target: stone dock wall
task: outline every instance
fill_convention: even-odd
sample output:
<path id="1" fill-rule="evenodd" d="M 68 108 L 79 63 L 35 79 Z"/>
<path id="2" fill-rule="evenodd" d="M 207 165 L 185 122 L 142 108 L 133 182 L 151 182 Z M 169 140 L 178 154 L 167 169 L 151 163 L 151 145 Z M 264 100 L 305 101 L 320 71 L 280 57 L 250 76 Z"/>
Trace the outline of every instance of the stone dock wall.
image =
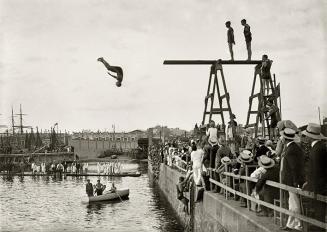
<path id="1" fill-rule="evenodd" d="M 239 207 L 239 202 L 232 200 L 226 200 L 223 195 L 211 192 L 204 192 L 202 201 L 194 203 L 193 197 L 191 197 L 192 193 L 185 197 L 191 198 L 191 206 L 190 214 L 186 214 L 183 210 L 183 205 L 177 198 L 177 192 L 176 185 L 180 176 L 183 176 L 184 174 L 164 164 L 160 164 L 158 168 L 160 169 L 159 175 L 155 178 L 157 183 L 169 202 L 171 206 L 177 214 L 181 222 L 185 227 L 185 231 L 206 232 L 267 232 L 280 231 L 278 226 L 274 225 L 272 219 L 267 217 L 258 217 L 253 212 L 249 212 L 248 209 Z M 152 175 L 153 168 L 149 159 L 149 175 Z"/>

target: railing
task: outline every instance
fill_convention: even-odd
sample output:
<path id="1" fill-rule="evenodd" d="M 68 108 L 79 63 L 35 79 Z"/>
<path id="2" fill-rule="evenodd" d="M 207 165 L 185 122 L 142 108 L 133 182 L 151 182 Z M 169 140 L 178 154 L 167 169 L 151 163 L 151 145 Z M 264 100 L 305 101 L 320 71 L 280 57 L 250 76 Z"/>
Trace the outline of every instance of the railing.
<path id="1" fill-rule="evenodd" d="M 327 229 L 327 223 L 317 220 L 289 210 L 284 208 L 255 198 L 249 195 L 250 190 L 248 185 L 249 181 L 256 183 L 258 179 L 247 176 L 241 176 L 227 171 L 227 166 L 225 166 L 225 171 L 219 174 L 227 177 L 232 178 L 234 184 L 235 179 L 241 179 L 245 180 L 246 193 L 243 193 L 234 189 L 230 186 L 224 184 L 213 179 L 213 172 L 216 172 L 216 169 L 209 168 L 210 174 L 210 180 L 209 178 L 210 183 L 218 186 L 222 188 L 226 191 L 239 196 L 243 198 L 247 199 L 248 203 L 247 206 L 249 209 L 249 201 L 259 204 L 271 209 L 280 213 L 280 223 L 282 226 L 282 213 L 299 219 L 303 221 L 311 224 L 321 228 Z M 283 184 L 272 181 L 267 180 L 265 184 L 269 186 L 277 188 L 281 191 L 286 191 L 294 193 L 304 197 L 320 201 L 323 205 L 327 203 L 327 196 L 312 193 L 312 192 L 302 190 Z M 246 175 L 248 175 L 248 169 L 246 166 Z M 282 199 L 279 200 L 282 202 Z"/>
<path id="2" fill-rule="evenodd" d="M 187 170 L 179 166 L 179 165 L 174 162 L 173 161 L 172 166 L 176 168 L 180 171 L 184 173 L 188 172 L 187 171 Z M 185 164 L 186 166 L 187 164 L 187 162 L 183 160 L 180 160 L 177 162 Z"/>

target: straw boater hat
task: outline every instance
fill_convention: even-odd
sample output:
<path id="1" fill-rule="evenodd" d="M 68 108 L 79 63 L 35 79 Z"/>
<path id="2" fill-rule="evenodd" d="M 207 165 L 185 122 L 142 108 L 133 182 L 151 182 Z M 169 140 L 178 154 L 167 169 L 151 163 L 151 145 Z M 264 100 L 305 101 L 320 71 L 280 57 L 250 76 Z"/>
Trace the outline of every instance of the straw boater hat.
<path id="1" fill-rule="evenodd" d="M 327 138 L 322 134 L 321 133 L 321 126 L 317 124 L 313 123 L 309 123 L 305 131 L 304 131 L 301 133 L 313 139 L 318 139 L 316 140 L 325 139 Z"/>
<path id="2" fill-rule="evenodd" d="M 280 120 L 282 121 L 278 121 L 277 126 L 277 128 L 280 130 L 278 131 L 282 131 L 284 128 L 284 120 Z"/>
<path id="3" fill-rule="evenodd" d="M 297 140 L 300 138 L 296 135 L 296 131 L 292 129 L 288 128 L 285 128 L 281 133 L 282 136 L 287 139 L 292 140 Z"/>
<path id="4" fill-rule="evenodd" d="M 231 161 L 229 157 L 226 156 L 222 158 L 221 161 L 222 164 L 229 164 Z"/>
<path id="5" fill-rule="evenodd" d="M 275 161 L 267 156 L 265 155 L 261 155 L 258 160 L 258 164 L 259 166 L 264 168 L 266 169 L 271 168 L 275 165 Z"/>
<path id="6" fill-rule="evenodd" d="M 260 136 L 260 137 L 257 138 L 259 143 L 260 144 L 264 144 L 266 140 L 266 139 Z"/>
<path id="7" fill-rule="evenodd" d="M 284 127 L 287 128 L 293 129 L 296 133 L 298 130 L 297 126 L 290 120 L 285 120 L 284 123 Z"/>
<path id="8" fill-rule="evenodd" d="M 237 162 L 242 163 L 248 163 L 252 161 L 253 161 L 253 156 L 252 152 L 251 152 L 247 150 L 243 150 L 237 158 L 237 160 L 236 158 Z"/>

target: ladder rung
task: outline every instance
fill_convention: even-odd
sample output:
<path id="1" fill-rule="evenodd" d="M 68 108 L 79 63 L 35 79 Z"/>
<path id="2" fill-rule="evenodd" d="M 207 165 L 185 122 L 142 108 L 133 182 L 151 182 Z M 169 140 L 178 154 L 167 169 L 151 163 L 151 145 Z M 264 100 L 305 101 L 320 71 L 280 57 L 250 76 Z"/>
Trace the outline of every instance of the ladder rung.
<path id="1" fill-rule="evenodd" d="M 255 123 L 251 123 L 253 124 L 248 124 L 244 127 L 253 127 L 257 124 Z"/>
<path id="2" fill-rule="evenodd" d="M 229 93 L 227 93 L 225 94 L 220 96 L 220 100 L 221 100 L 227 97 L 228 99 L 229 97 Z"/>
<path id="3" fill-rule="evenodd" d="M 249 97 L 249 99 L 252 99 L 256 97 L 260 96 L 260 93 L 256 93 L 258 94 L 255 94 Z"/>
<path id="4" fill-rule="evenodd" d="M 223 112 L 216 112 L 212 111 L 212 114 L 221 114 Z M 205 114 L 210 114 L 210 112 L 208 111 L 206 111 Z"/>
<path id="5" fill-rule="evenodd" d="M 229 108 L 212 108 L 212 112 L 220 113 L 224 111 L 229 111 Z"/>
<path id="6" fill-rule="evenodd" d="M 257 114 L 259 112 L 257 111 L 249 111 L 250 114 Z"/>
<path id="7" fill-rule="evenodd" d="M 207 99 L 212 98 L 213 97 L 213 93 L 212 93 L 208 95 L 204 98 Z"/>

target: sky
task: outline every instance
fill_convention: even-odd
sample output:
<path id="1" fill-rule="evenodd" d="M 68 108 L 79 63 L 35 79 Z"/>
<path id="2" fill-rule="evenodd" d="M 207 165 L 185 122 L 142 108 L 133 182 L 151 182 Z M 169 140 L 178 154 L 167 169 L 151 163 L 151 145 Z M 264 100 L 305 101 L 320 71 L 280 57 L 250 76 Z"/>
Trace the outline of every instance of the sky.
<path id="1" fill-rule="evenodd" d="M 25 125 L 47 129 L 58 122 L 59 130 L 78 131 L 83 129 L 100 130 L 112 130 L 112 125 L 116 124 L 116 131 L 129 131 L 135 129 L 144 129 L 159 124 L 191 130 L 195 123 L 201 123 L 209 74 L 209 66 L 167 66 L 162 64 L 165 59 L 201 59 L 206 60 L 229 59 L 225 22 L 231 21 L 235 36 L 234 56 L 238 61 L 247 58 L 241 18 L 245 18 L 251 27 L 253 59 L 260 59 L 263 53 L 273 60 L 271 71 L 276 74 L 277 81 L 281 83 L 282 111 L 283 119 L 291 119 L 299 126 L 312 122 L 318 123 L 318 106 L 322 115 L 327 116 L 327 100 L 326 96 L 327 76 L 327 0 L 277 0 L 273 1 L 235 0 L 187 0 L 42 0 L 0 0 L 0 124 L 10 126 L 11 106 L 17 114 L 21 103 L 26 115 L 23 120 Z M 253 78 L 253 66 L 225 66 L 224 72 L 232 110 L 235 114 L 239 123 L 245 124 Z M 121 66 L 124 70 L 123 86 L 117 89 L 114 79 L 108 76 L 103 65 L 97 61 L 97 57 L 104 57 L 110 64 Z"/>

